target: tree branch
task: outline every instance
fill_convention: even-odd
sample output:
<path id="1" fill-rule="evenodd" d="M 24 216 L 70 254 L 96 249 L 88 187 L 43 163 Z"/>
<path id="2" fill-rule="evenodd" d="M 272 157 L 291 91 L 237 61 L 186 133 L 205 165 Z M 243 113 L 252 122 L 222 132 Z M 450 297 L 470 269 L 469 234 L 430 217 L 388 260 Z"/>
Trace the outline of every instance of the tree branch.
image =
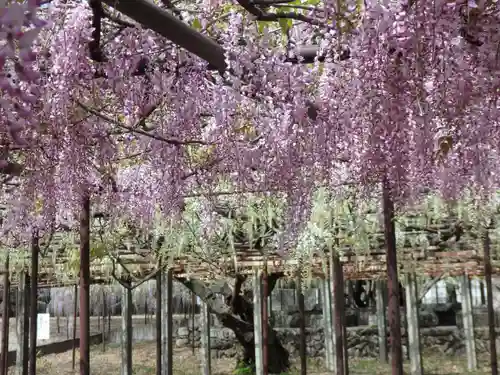
<path id="1" fill-rule="evenodd" d="M 270 273 L 267 278 L 268 280 L 268 293 L 266 297 L 269 297 L 274 289 L 279 279 L 284 276 L 284 273 L 282 272 L 272 272 L 274 273 Z"/>
<path id="2" fill-rule="evenodd" d="M 230 302 L 231 308 L 233 313 L 237 313 L 238 309 L 237 302 L 240 297 L 241 292 L 243 283 L 246 281 L 247 277 L 243 275 L 239 274 L 237 274 L 235 280 L 235 284 Z"/>
<path id="3" fill-rule="evenodd" d="M 114 8 L 133 19 L 144 26 L 156 32 L 197 56 L 208 62 L 210 66 L 222 72 L 226 70 L 227 66 L 225 60 L 225 52 L 223 48 L 213 40 L 198 32 L 173 15 L 168 11 L 161 8 L 147 0 L 104 0 L 109 6 Z"/>
<path id="4" fill-rule="evenodd" d="M 444 277 L 444 273 L 441 273 L 441 274 L 435 277 L 431 277 L 423 286 L 420 291 L 417 301 L 417 305 L 420 305 L 423 299 L 428 292 Z"/>
<path id="5" fill-rule="evenodd" d="M 180 140 L 176 138 L 165 138 L 162 136 L 152 133 L 147 132 L 143 130 L 132 127 L 134 126 L 129 126 L 106 115 L 84 104 L 77 100 L 74 101 L 82 108 L 92 114 L 108 122 L 121 128 L 137 134 L 141 135 L 169 144 L 178 146 L 185 145 L 191 145 L 195 144 L 200 145 L 211 145 L 211 143 L 199 140 Z"/>
<path id="6" fill-rule="evenodd" d="M 171 0 L 161 0 L 162 4 L 166 6 L 165 7 L 171 11 L 181 20 L 183 20 L 182 14 L 181 13 L 174 5 Z"/>
<path id="7" fill-rule="evenodd" d="M 309 17 L 299 13 L 291 12 L 285 12 L 269 13 L 257 6 L 250 0 L 237 0 L 238 3 L 248 12 L 254 16 L 257 21 L 263 21 L 272 22 L 277 21 L 280 19 L 292 19 L 308 23 L 309 24 L 317 26 L 325 26 L 325 24 L 319 20 Z"/>
<path id="8" fill-rule="evenodd" d="M 105 16 L 101 1 L 102 0 L 89 0 L 89 5 L 92 11 L 92 29 L 93 27 L 92 35 L 92 39 L 89 43 L 89 50 L 91 59 L 97 62 L 103 62 L 106 60 L 104 56 L 103 52 L 101 48 L 101 22 L 103 17 Z"/>
<path id="9" fill-rule="evenodd" d="M 0 173 L 3 174 L 14 176 L 20 176 L 24 168 L 24 166 L 18 163 L 14 162 L 6 162 L 6 164 L 0 167 Z"/>
<path id="10" fill-rule="evenodd" d="M 294 0 L 251 0 L 251 3 L 256 5 L 269 6 L 273 6 L 277 5 L 286 4 L 294 2 Z"/>
<path id="11" fill-rule="evenodd" d="M 102 0 L 107 4 L 133 19 L 137 22 L 163 36 L 182 48 L 183 48 L 204 60 L 209 64 L 209 68 L 223 72 L 227 70 L 226 57 L 226 52 L 223 47 L 210 38 L 192 28 L 165 10 L 146 0 Z M 293 63 L 312 63 L 316 57 L 319 47 L 313 45 L 299 47 L 295 52 L 295 57 L 287 57 L 286 61 Z M 343 60 L 350 58 L 350 53 L 347 51 L 341 54 L 340 59 Z M 319 60 L 323 60 L 326 56 L 318 56 Z"/>
<path id="12" fill-rule="evenodd" d="M 103 16 L 114 23 L 120 26 L 122 26 L 126 28 L 134 28 L 138 26 L 137 24 L 124 20 L 123 19 L 119 17 L 114 15 L 106 9 L 103 9 Z"/>
<path id="13" fill-rule="evenodd" d="M 131 290 L 135 289 L 144 283 L 150 280 L 156 276 L 160 272 L 164 270 L 167 266 L 167 264 L 160 265 L 159 260 L 156 264 L 155 269 L 143 278 L 139 278 L 133 275 L 133 274 L 123 263 L 118 257 L 108 256 L 112 263 L 112 267 L 111 276 L 121 285 L 126 288 Z M 127 275 L 124 281 L 124 277 L 119 277 L 116 273 L 116 265 L 117 263 L 126 271 Z"/>

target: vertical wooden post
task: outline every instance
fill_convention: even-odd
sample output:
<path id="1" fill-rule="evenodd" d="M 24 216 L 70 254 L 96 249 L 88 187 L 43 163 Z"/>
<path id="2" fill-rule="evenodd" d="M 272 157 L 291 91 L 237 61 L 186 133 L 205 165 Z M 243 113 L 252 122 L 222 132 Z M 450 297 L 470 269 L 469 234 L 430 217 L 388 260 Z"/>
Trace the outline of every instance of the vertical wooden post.
<path id="1" fill-rule="evenodd" d="M 37 235 L 33 233 L 31 245 L 31 261 L 30 294 L 30 320 L 29 325 L 30 329 L 29 336 L 30 343 L 29 348 L 29 375 L 36 375 L 37 344 L 37 320 L 38 310 L 37 312 L 38 304 L 38 276 L 39 254 L 39 239 Z"/>
<path id="2" fill-rule="evenodd" d="M 29 309 L 28 300 L 29 302 L 28 276 L 26 271 L 22 271 L 19 276 L 18 294 L 17 301 L 17 314 L 16 312 L 17 319 L 16 324 L 17 342 L 16 365 L 16 375 L 28 375 L 28 369 L 29 331 L 28 329 L 29 319 Z"/>
<path id="3" fill-rule="evenodd" d="M 325 348 L 325 362 L 327 370 L 334 372 L 336 371 L 336 366 L 334 352 L 334 347 L 335 345 L 334 340 L 332 319 L 331 308 L 331 295 L 329 286 L 329 282 L 328 278 L 323 280 L 322 290 L 322 308 L 324 328 Z"/>
<path id="4" fill-rule="evenodd" d="M 388 361 L 387 338 L 386 304 L 385 301 L 385 282 L 382 280 L 378 280 L 376 286 L 376 299 L 377 321 L 378 333 L 379 355 L 380 362 L 387 363 Z"/>
<path id="5" fill-rule="evenodd" d="M 254 292 L 253 296 L 254 312 L 254 331 L 255 351 L 255 355 L 256 375 L 263 375 L 263 366 L 262 359 L 263 355 L 262 338 L 262 294 L 261 271 L 255 271 L 254 276 Z"/>
<path id="6" fill-rule="evenodd" d="M 330 257 L 330 279 L 332 288 L 331 293 L 332 297 L 331 300 L 331 310 L 333 311 L 334 321 L 333 327 L 335 340 L 335 352 L 336 374 L 339 375 L 345 375 L 345 369 L 343 339 L 343 324 L 344 306 L 344 291 L 342 287 L 343 283 L 342 267 L 340 260 L 335 250 L 332 249 Z"/>
<path id="7" fill-rule="evenodd" d="M 158 272 L 156 275 L 156 317 L 155 321 L 156 327 L 156 375 L 162 375 L 162 308 L 161 306 L 163 293 L 162 292 L 162 272 Z"/>
<path id="8" fill-rule="evenodd" d="M 172 307 L 173 277 L 172 270 L 169 269 L 163 273 L 162 298 L 162 308 L 163 312 L 162 321 L 162 375 L 173 375 L 173 329 L 172 325 L 173 315 Z"/>
<path id="9" fill-rule="evenodd" d="M 83 197 L 80 215 L 80 228 L 79 232 L 80 240 L 80 268 L 79 272 L 80 282 L 80 303 L 79 307 L 80 335 L 80 375 L 90 375 L 90 197 L 86 193 Z"/>
<path id="10" fill-rule="evenodd" d="M 461 290 L 462 298 L 462 318 L 465 337 L 466 351 L 467 360 L 468 366 L 468 371 L 475 371 L 477 368 L 477 362 L 475 342 L 474 333 L 474 327 L 472 306 L 470 286 L 469 278 L 466 274 L 462 276 Z"/>
<path id="11" fill-rule="evenodd" d="M 201 368 L 202 375 L 211 375 L 211 358 L 210 331 L 210 313 L 207 305 L 205 302 L 201 302 L 200 310 L 200 320 L 201 342 L 201 349 L 202 353 Z"/>
<path id="12" fill-rule="evenodd" d="M 300 375 L 307 375 L 307 352 L 306 339 L 305 316 L 305 306 L 304 295 L 302 287 L 302 279 L 300 271 L 299 271 L 296 278 L 296 289 L 298 302 L 299 314 L 299 318 L 300 338 L 299 345 L 300 367 Z"/>
<path id="13" fill-rule="evenodd" d="M 384 230 L 384 234 L 386 250 L 387 275 L 388 297 L 388 315 L 391 345 L 391 359 L 392 375 L 403 375 L 403 364 L 402 348 L 401 325 L 400 302 L 400 288 L 398 276 L 397 251 L 396 245 L 395 220 L 395 213 L 394 202 L 391 195 L 391 187 L 387 177 L 384 177 L 383 184 L 383 202 Z"/>
<path id="14" fill-rule="evenodd" d="M 121 344 L 121 375 L 132 375 L 132 337 L 133 333 L 132 322 L 132 291 L 130 283 L 128 287 L 122 286 L 122 321 Z"/>
<path id="15" fill-rule="evenodd" d="M 487 304 L 488 322 L 489 332 L 490 354 L 491 375 L 498 375 L 498 364 L 496 344 L 495 314 L 494 310 L 493 301 L 492 274 L 492 269 L 490 251 L 491 244 L 488 229 L 486 229 L 483 236 L 484 266 L 485 278 L 487 293 Z"/>
<path id="16" fill-rule="evenodd" d="M 409 273 L 405 275 L 406 287 L 406 309 L 408 332 L 408 340 L 409 342 L 408 349 L 410 360 L 410 375 L 423 375 L 423 368 L 422 363 L 421 348 L 419 327 L 419 323 L 417 287 L 416 276 Z"/>
<path id="17" fill-rule="evenodd" d="M 76 362 L 76 342 L 77 326 L 78 304 L 78 286 L 79 285 L 75 284 L 74 289 L 74 298 L 73 315 L 72 338 L 73 342 L 72 355 L 72 369 L 75 370 Z"/>
<path id="18" fill-rule="evenodd" d="M 7 254 L 5 265 L 5 269 L 3 281 L 3 303 L 2 320 L 1 353 L 0 357 L 1 359 L 1 372 L 3 375 L 7 375 L 8 367 L 8 357 L 9 335 L 9 316 L 10 298 L 9 294 L 10 289 L 9 266 L 9 254 Z"/>

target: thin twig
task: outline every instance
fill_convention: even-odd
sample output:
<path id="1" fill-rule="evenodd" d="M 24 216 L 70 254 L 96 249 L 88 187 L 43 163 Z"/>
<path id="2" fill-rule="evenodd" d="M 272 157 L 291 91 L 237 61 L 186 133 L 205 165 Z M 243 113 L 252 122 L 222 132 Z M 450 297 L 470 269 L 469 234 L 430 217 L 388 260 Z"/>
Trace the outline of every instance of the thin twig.
<path id="1" fill-rule="evenodd" d="M 77 100 L 75 100 L 78 105 L 90 113 L 112 124 L 129 131 L 135 133 L 169 144 L 178 146 L 185 145 L 211 145 L 213 144 L 204 141 L 198 140 L 180 140 L 176 138 L 165 138 L 159 135 L 151 133 L 129 126 L 106 115 L 84 104 Z"/>
<path id="2" fill-rule="evenodd" d="M 118 25 L 122 26 L 126 28 L 134 28 L 138 26 L 137 24 L 124 20 L 118 16 L 115 15 L 110 12 L 106 9 L 103 9 L 103 15 L 104 17 Z"/>
<path id="3" fill-rule="evenodd" d="M 314 18 L 309 17 L 299 13 L 291 12 L 283 12 L 269 13 L 258 7 L 250 0 L 237 0 L 241 7 L 254 16 L 257 21 L 265 21 L 269 22 L 278 21 L 281 19 L 292 19 L 304 22 L 312 25 L 319 26 L 327 26 L 324 22 Z"/>

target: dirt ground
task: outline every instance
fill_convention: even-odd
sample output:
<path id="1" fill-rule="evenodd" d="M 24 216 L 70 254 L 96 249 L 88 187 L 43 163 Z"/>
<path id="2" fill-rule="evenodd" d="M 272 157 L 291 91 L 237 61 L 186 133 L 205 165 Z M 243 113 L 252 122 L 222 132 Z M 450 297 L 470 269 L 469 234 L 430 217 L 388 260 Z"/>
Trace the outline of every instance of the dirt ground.
<path id="1" fill-rule="evenodd" d="M 116 346 L 108 346 L 104 352 L 101 345 L 91 348 L 91 375 L 114 375 L 120 373 L 120 348 Z M 457 358 L 424 354 L 423 358 L 426 375 L 442 375 L 463 374 L 467 373 L 466 364 L 463 357 Z M 38 361 L 38 375 L 67 375 L 77 373 L 72 370 L 72 353 L 70 352 L 40 357 Z M 155 375 L 155 343 L 134 344 L 133 361 L 133 375 Z M 175 349 L 174 358 L 174 374 L 179 375 L 200 375 L 200 364 L 198 351 L 193 355 L 191 349 Z M 388 366 L 381 364 L 376 360 L 358 360 L 350 359 L 349 364 L 351 375 L 387 375 L 391 372 Z M 234 370 L 235 364 L 234 359 L 212 359 L 212 375 L 238 375 Z M 330 374 L 324 369 L 322 361 L 311 359 L 308 364 L 308 375 L 325 375 Z M 487 359 L 479 355 L 480 371 L 469 374 L 482 375 L 489 373 Z M 300 374 L 294 366 L 287 375 L 293 375 Z M 76 355 L 77 370 L 78 372 L 78 351 Z M 8 374 L 14 374 L 13 367 Z M 405 364 L 405 369 L 408 370 L 408 364 Z"/>

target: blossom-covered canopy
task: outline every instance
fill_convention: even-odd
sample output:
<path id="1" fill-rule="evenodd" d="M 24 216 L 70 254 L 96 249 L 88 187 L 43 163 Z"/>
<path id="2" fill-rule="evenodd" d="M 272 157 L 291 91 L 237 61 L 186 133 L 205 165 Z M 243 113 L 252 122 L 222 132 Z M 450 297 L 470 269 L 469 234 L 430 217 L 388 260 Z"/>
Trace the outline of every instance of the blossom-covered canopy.
<path id="1" fill-rule="evenodd" d="M 71 223 L 82 194 L 92 194 L 96 207 L 147 224 L 160 212 L 166 217 L 176 217 L 185 207 L 187 197 L 198 196 L 212 197 L 224 190 L 286 195 L 291 217 L 300 222 L 307 210 L 313 191 L 322 186 L 333 192 L 351 182 L 373 187 L 386 175 L 399 197 L 416 197 L 424 187 L 454 195 L 472 186 L 494 191 L 498 184 L 500 56 L 499 7 L 495 1 L 360 1 L 298 0 L 293 2 L 233 1 L 157 2 L 156 6 L 167 8 L 188 25 L 216 41 L 226 52 L 226 72 L 214 71 L 206 62 L 98 1 L 52 0 L 39 9 L 40 1 L 12 2 L 4 0 L 0 4 L 1 169 L 6 175 L 3 198 L 10 208 L 5 230 L 21 228 L 20 224 L 42 228 L 62 222 Z M 294 63 L 290 56 L 296 46 L 315 45 L 321 57 L 310 63 Z"/>

